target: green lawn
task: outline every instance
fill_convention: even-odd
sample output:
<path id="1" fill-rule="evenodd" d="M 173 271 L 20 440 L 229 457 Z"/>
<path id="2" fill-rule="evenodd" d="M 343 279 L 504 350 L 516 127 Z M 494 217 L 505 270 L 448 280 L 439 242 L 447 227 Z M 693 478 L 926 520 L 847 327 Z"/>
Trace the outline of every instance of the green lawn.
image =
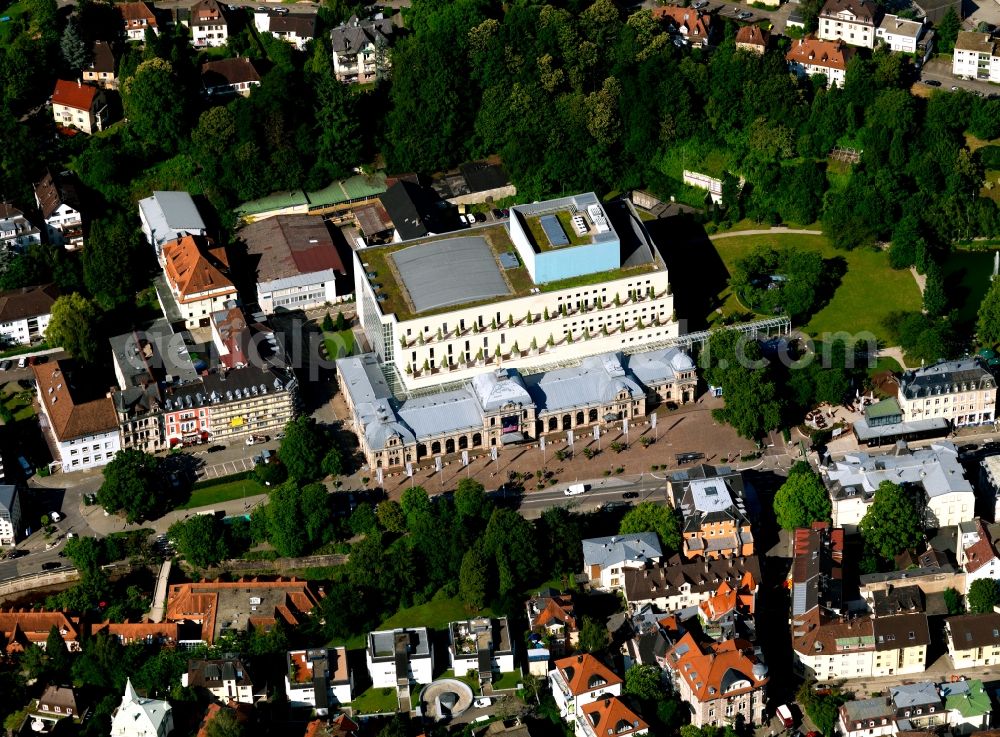
<path id="1" fill-rule="evenodd" d="M 324 333 L 324 342 L 329 360 L 335 360 L 338 358 L 352 355 L 355 341 L 352 329 L 347 329 L 337 332 L 328 332 Z"/>
<path id="2" fill-rule="evenodd" d="M 8 17 L 11 19 L 0 24 L 0 42 L 5 43 L 12 40 L 13 29 L 18 25 L 18 18 L 28 12 L 27 5 L 23 2 L 16 2 L 0 12 L 0 17 Z"/>
<path id="3" fill-rule="evenodd" d="M 868 375 L 870 376 L 887 370 L 896 373 L 901 373 L 902 369 L 897 360 L 888 356 L 881 356 L 876 361 L 876 365 L 868 370 Z"/>
<path id="4" fill-rule="evenodd" d="M 267 488 L 252 479 L 242 479 L 203 488 L 194 489 L 189 500 L 177 509 L 189 509 L 206 506 L 260 494 L 267 493 Z"/>
<path id="5" fill-rule="evenodd" d="M 398 698 L 395 689 L 389 688 L 372 688 L 355 697 L 351 705 L 356 714 L 368 714 L 394 712 L 398 710 Z"/>
<path id="6" fill-rule="evenodd" d="M 426 627 L 439 630 L 445 630 L 450 622 L 469 619 L 471 615 L 460 600 L 456 597 L 436 599 L 426 603 L 399 610 L 373 630 L 384 630 L 405 627 Z M 346 646 L 349 650 L 366 647 L 366 634 L 359 634 L 347 640 Z M 476 616 L 492 616 L 492 610 L 484 609 Z M 335 644 L 345 644 L 335 640 Z"/>
<path id="7" fill-rule="evenodd" d="M 453 670 L 449 669 L 438 676 L 437 679 L 456 679 L 468 685 L 474 694 L 480 694 L 481 692 L 478 676 L 473 676 L 471 677 L 467 674 L 456 675 Z"/>
<path id="8" fill-rule="evenodd" d="M 500 678 L 493 683 L 494 688 L 499 690 L 516 689 L 518 684 L 523 681 L 523 675 L 518 671 L 512 671 L 514 672 L 502 673 Z"/>
<path id="9" fill-rule="evenodd" d="M 860 248 L 853 251 L 836 250 L 825 236 L 774 233 L 774 234 L 726 238 L 712 241 L 716 251 L 728 269 L 758 246 L 767 245 L 819 251 L 824 259 L 843 259 L 846 265 L 846 272 L 832 299 L 802 328 L 814 337 L 827 332 L 848 331 L 854 333 L 870 330 L 881 342 L 890 340 L 882 323 L 888 314 L 898 311 L 919 311 L 921 307 L 921 295 L 909 270 L 895 271 L 888 266 L 888 255 L 884 252 Z M 718 294 L 724 315 L 745 312 L 727 286 Z"/>
<path id="10" fill-rule="evenodd" d="M 11 382 L 4 385 L 0 397 L 0 402 L 13 416 L 14 421 L 20 421 L 30 419 L 35 415 L 35 411 L 32 399 L 32 392 L 23 390 L 18 386 L 16 382 Z"/>

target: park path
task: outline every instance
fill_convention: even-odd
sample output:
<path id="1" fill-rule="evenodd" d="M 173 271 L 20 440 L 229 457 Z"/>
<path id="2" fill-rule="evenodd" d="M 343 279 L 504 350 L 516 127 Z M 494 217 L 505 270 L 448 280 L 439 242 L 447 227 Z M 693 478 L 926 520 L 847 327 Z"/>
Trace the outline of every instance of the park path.
<path id="1" fill-rule="evenodd" d="M 786 234 L 817 235 L 824 235 L 821 230 L 780 228 L 776 228 L 745 230 L 724 232 L 708 236 L 710 240 L 734 237 L 759 235 Z"/>

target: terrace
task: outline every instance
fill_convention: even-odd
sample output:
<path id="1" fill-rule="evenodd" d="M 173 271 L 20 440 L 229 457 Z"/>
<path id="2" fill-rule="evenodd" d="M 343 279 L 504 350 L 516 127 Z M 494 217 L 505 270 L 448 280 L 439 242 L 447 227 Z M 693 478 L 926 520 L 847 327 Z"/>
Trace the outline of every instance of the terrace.
<path id="1" fill-rule="evenodd" d="M 532 240 L 532 244 L 536 253 L 590 244 L 594 242 L 595 229 L 583 212 L 572 212 L 568 209 L 563 209 L 552 213 L 526 216 L 525 221 Z M 589 230 L 581 234 L 574 228 L 573 221 L 574 217 L 583 217 Z M 559 228 L 566 238 L 559 238 Z"/>

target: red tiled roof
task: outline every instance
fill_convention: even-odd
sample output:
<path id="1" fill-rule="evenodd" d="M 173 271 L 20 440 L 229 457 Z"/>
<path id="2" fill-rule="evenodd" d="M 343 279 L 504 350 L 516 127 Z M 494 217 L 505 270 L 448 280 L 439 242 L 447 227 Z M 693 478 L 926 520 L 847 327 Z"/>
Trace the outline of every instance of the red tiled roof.
<path id="1" fill-rule="evenodd" d="M 667 654 L 667 663 L 687 684 L 694 696 L 702 702 L 720 698 L 726 698 L 762 687 L 768 682 L 768 676 L 758 679 L 753 672 L 753 667 L 757 662 L 750 643 L 744 640 L 727 640 L 702 646 L 687 632 Z M 742 681 L 747 681 L 750 685 L 734 689 L 734 684 Z"/>
<path id="2" fill-rule="evenodd" d="M 595 735 L 609 734 L 620 735 L 629 735 L 648 729 L 648 725 L 621 701 L 615 697 L 606 697 L 584 706 L 582 710 Z"/>
<path id="3" fill-rule="evenodd" d="M 737 45 L 742 44 L 767 47 L 769 36 L 768 32 L 755 25 L 747 25 L 741 27 L 737 32 L 735 39 Z"/>
<path id="4" fill-rule="evenodd" d="M 95 87 L 77 82 L 58 79 L 52 95 L 52 103 L 86 111 L 90 111 L 93 106 L 95 97 L 98 91 Z"/>
<path id="5" fill-rule="evenodd" d="M 127 25 L 133 20 L 144 21 L 146 25 L 156 28 L 156 16 L 145 2 L 128 2 L 117 5 L 119 11 Z"/>
<path id="6" fill-rule="evenodd" d="M 569 657 L 556 661 L 555 665 L 562 675 L 571 693 L 575 696 L 580 695 L 604 686 L 611 686 L 623 683 L 622 679 L 596 658 L 588 653 Z"/>
<path id="7" fill-rule="evenodd" d="M 84 436 L 106 432 L 118 428 L 118 420 L 113 401 L 107 396 L 87 401 L 75 401 L 72 389 L 72 374 L 67 372 L 68 363 L 64 361 L 56 361 L 51 363 L 39 364 L 32 367 L 36 383 L 39 402 L 43 405 L 53 432 L 58 440 L 65 441 Z"/>
<path id="8" fill-rule="evenodd" d="M 853 49 L 839 40 L 835 41 L 822 40 L 812 37 L 806 37 L 797 41 L 793 41 L 791 49 L 786 53 L 786 61 L 797 63 L 803 66 L 815 66 L 846 71 L 846 66 L 853 54 Z"/>
<path id="9" fill-rule="evenodd" d="M 978 541 L 964 550 L 964 554 L 966 557 L 965 569 L 967 573 L 972 573 L 988 564 L 997 557 L 993 544 L 988 531 L 980 519 L 975 520 L 979 537 Z"/>
<path id="10" fill-rule="evenodd" d="M 703 14 L 699 11 L 689 7 L 688 8 L 670 5 L 665 5 L 653 9 L 652 14 L 655 19 L 667 19 L 679 31 L 686 30 L 685 36 L 690 40 L 700 42 L 708 39 L 711 28 L 711 17 Z"/>
<path id="11" fill-rule="evenodd" d="M 206 237 L 186 235 L 180 239 L 168 242 L 162 247 L 166 276 L 179 292 L 181 301 L 195 299 L 193 295 L 211 291 L 222 290 L 236 293 L 235 287 L 224 271 L 228 271 L 228 259 L 224 246 L 214 244 L 212 240 Z"/>

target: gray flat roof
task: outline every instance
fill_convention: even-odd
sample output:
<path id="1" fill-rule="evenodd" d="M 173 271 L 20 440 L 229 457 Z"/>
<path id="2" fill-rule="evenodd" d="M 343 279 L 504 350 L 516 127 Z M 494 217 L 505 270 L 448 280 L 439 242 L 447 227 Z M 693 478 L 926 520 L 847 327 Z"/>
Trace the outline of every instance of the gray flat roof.
<path id="1" fill-rule="evenodd" d="M 468 236 L 421 244 L 400 250 L 391 255 L 416 312 L 510 295 L 510 290 L 502 276 L 493 253 L 485 239 L 479 236 Z"/>
<path id="2" fill-rule="evenodd" d="M 154 191 L 151 197 L 140 200 L 139 206 L 144 212 L 153 234 L 155 245 L 160 245 L 167 240 L 175 238 L 177 232 L 203 232 L 206 226 L 190 194 L 183 191 Z"/>

